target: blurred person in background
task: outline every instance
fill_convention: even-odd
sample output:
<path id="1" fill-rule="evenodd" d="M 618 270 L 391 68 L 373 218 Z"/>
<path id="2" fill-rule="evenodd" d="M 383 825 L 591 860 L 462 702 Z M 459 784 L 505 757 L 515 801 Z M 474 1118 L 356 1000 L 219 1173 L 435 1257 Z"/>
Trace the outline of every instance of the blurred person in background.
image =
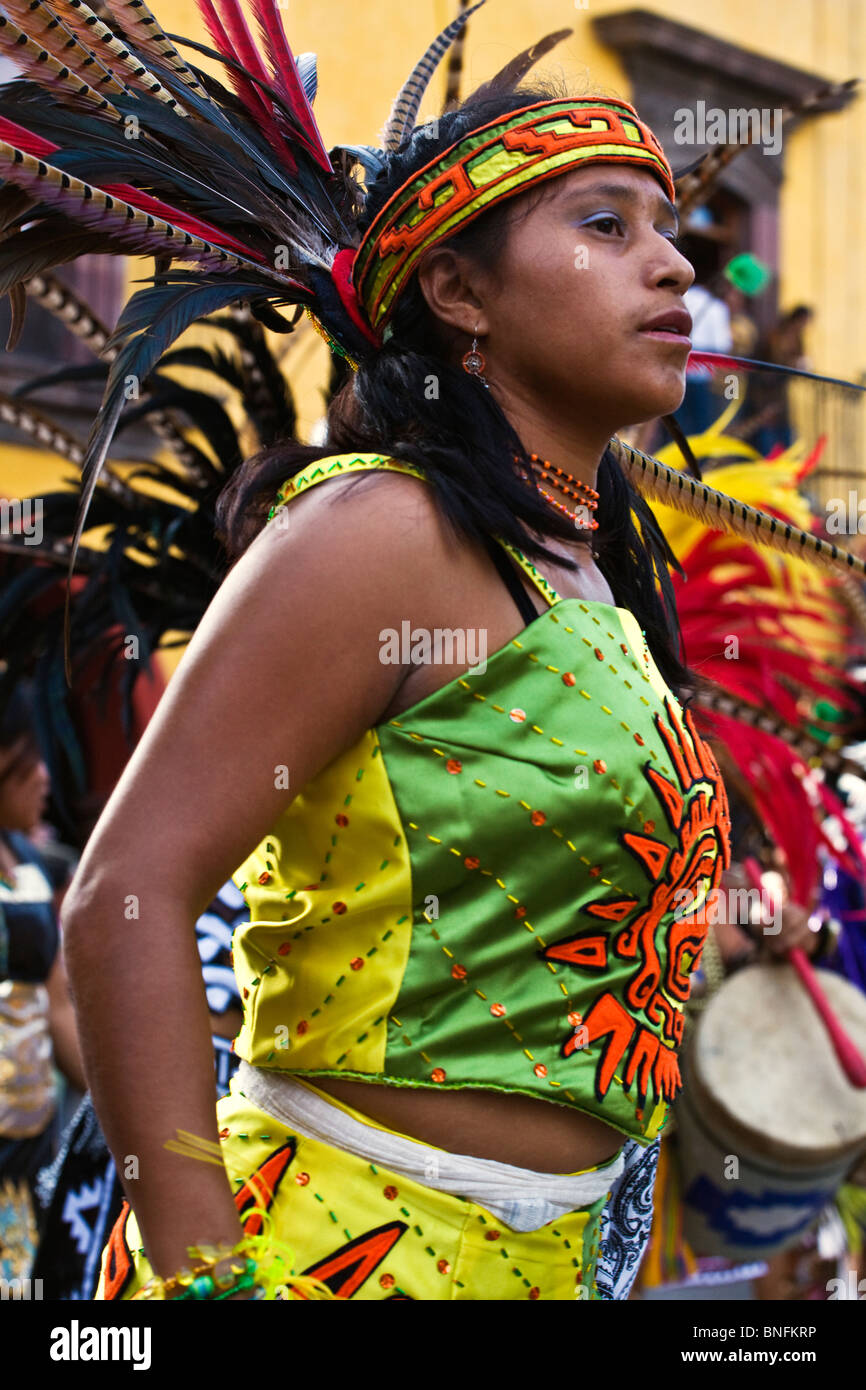
<path id="1" fill-rule="evenodd" d="M 36 1240 L 35 1180 L 38 1169 L 52 1158 L 57 1134 L 60 1096 L 55 1064 L 76 1090 L 85 1088 L 75 1023 L 61 952 L 57 909 L 63 890 L 34 842 L 51 788 L 36 736 L 29 688 L 17 686 L 0 716 L 0 1038 L 0 1276 L 9 1279 L 28 1277 Z"/>
<path id="2" fill-rule="evenodd" d="M 783 374 L 763 376 L 750 383 L 749 404 L 753 413 L 748 422 L 750 432 L 743 434 L 758 452 L 766 456 L 790 447 L 794 438 L 788 395 L 788 380 Z M 758 356 L 761 360 L 784 367 L 811 370 L 812 364 L 805 350 L 804 334 L 813 318 L 813 310 L 805 305 L 799 305 L 779 318 L 775 326 L 758 346 Z"/>
<path id="3" fill-rule="evenodd" d="M 710 234 L 714 227 L 695 226 L 693 218 L 688 232 L 678 240 L 681 251 L 695 271 L 695 281 L 683 294 L 684 303 L 692 319 L 692 352 L 731 353 L 733 345 L 731 314 L 728 305 L 716 290 L 720 261 L 720 248 L 715 238 Z M 712 388 L 712 369 L 690 359 L 686 371 L 686 395 L 675 415 L 685 435 L 701 434 L 721 415 L 726 403 L 715 395 Z"/>

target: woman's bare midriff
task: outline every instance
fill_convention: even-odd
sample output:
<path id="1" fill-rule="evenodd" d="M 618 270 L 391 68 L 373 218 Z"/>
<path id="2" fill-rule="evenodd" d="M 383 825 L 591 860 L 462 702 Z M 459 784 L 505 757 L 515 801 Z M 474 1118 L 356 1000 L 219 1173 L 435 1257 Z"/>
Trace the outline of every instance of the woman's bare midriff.
<path id="1" fill-rule="evenodd" d="M 517 1094 L 508 1095 L 480 1089 L 434 1091 L 314 1076 L 304 1078 L 317 1088 L 390 1129 L 452 1153 L 493 1160 L 541 1172 L 574 1173 L 612 1158 L 623 1144 L 625 1136 L 602 1121 L 561 1105 Z"/>

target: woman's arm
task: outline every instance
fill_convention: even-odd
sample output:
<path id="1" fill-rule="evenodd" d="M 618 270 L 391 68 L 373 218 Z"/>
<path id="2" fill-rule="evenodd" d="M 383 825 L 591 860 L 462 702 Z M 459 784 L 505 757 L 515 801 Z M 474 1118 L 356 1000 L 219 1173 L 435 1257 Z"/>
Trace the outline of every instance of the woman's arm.
<path id="1" fill-rule="evenodd" d="M 164 1146 L 180 1129 L 217 1142 L 209 1019 L 194 931 L 195 920 L 307 781 L 376 722 L 403 678 L 404 670 L 380 661 L 380 630 L 429 619 L 430 595 L 453 560 L 426 485 L 404 475 L 383 474 L 345 497 L 344 479 L 318 487 L 290 503 L 285 524 L 270 523 L 229 574 L 208 610 L 91 837 L 63 906 L 64 940 L 87 1080 L 121 1179 L 138 1218 L 147 1254 L 157 1272 L 168 1276 L 186 1262 L 190 1243 L 236 1242 L 240 1230 L 225 1169 L 169 1153 Z"/>

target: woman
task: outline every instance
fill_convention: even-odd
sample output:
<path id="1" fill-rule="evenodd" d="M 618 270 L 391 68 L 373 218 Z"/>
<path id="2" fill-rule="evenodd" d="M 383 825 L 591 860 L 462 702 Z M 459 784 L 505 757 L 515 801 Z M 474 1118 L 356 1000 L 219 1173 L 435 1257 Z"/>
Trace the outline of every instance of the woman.
<path id="1" fill-rule="evenodd" d="M 655 138 L 626 103 L 521 85 L 535 48 L 433 126 L 413 130 L 421 90 L 468 10 L 400 94 L 378 152 L 356 145 L 327 152 L 310 110 L 316 72 L 283 44 L 276 5 L 260 5 L 269 60 L 239 74 L 230 37 L 205 7 L 238 93 L 236 101 L 197 77 L 148 18 L 144 66 L 157 43 L 159 79 L 92 87 L 90 67 L 65 43 L 62 60 L 91 103 L 85 119 L 61 91 L 17 107 L 0 165 L 17 198 L 0 259 L 14 285 L 22 267 L 50 263 L 55 215 L 105 229 L 99 249 L 188 257 L 200 271 L 159 274 L 122 317 L 105 403 L 85 464 L 84 513 L 131 379 L 143 379 L 173 337 L 198 316 L 241 301 L 274 327 L 279 304 L 300 303 L 356 371 L 333 406 L 324 448 L 285 447 L 247 467 L 222 512 L 233 566 L 87 845 L 64 915 L 89 1085 L 130 1202 L 104 1255 L 102 1296 L 248 1297 L 273 1283 L 255 1236 L 292 1248 L 290 1268 L 344 1298 L 595 1298 L 600 1222 L 609 1196 L 654 1145 L 677 1089 L 682 1010 L 702 936 L 674 920 L 684 890 L 699 901 L 728 863 L 728 810 L 717 766 L 675 697 L 689 679 L 678 658 L 665 542 L 607 446 L 617 428 L 673 411 L 682 398 L 690 322 L 681 302 L 693 273 L 677 249 L 672 172 Z M 229 874 L 248 899 L 252 919 L 235 937 L 234 961 L 245 1009 L 238 1076 L 214 1123 L 209 1033 L 192 925 Z M 219 1136 L 223 1158 L 201 1165 L 176 1150 L 178 1132 L 206 1157 Z M 137 140 L 120 133 L 125 113 L 135 113 Z"/>
<path id="2" fill-rule="evenodd" d="M 46 865 L 31 838 L 42 816 L 49 791 L 48 773 L 37 743 L 27 690 L 19 686 L 8 700 L 0 720 L 0 1268 L 4 1279 L 29 1277 L 36 1237 L 35 1186 L 38 1169 L 53 1158 L 57 1103 L 55 1061 L 75 1088 L 85 1089 L 72 1007 L 60 949 L 54 890 Z"/>
<path id="3" fill-rule="evenodd" d="M 264 527 L 231 570 L 88 846 L 65 914 L 74 983 L 86 1029 L 89 1079 L 112 1151 L 138 1155 L 138 1177 L 127 1186 L 150 1264 L 126 1253 L 140 1245 L 131 1217 L 112 1247 L 105 1291 L 130 1293 L 154 1271 L 171 1277 L 196 1241 L 233 1246 L 242 1234 L 231 1186 L 252 1189 L 255 1172 L 274 1191 L 274 1232 L 295 1250 L 295 1273 L 309 1269 L 345 1297 L 593 1297 L 600 1213 L 619 1171 L 623 1137 L 654 1141 L 674 1092 L 678 1002 L 700 942 L 662 943 L 658 928 L 674 879 L 700 890 L 721 870 L 726 852 L 725 792 L 697 737 L 685 732 L 661 671 L 682 678 L 652 581 L 652 563 L 628 517 L 630 494 L 604 454 L 616 429 L 677 408 L 689 346 L 681 298 L 693 274 L 676 249 L 669 173 L 646 137 L 636 164 L 589 161 L 508 201 L 430 251 L 392 318 L 390 344 L 339 398 L 323 459 L 353 445 L 382 452 L 358 487 L 349 456 L 322 486 L 308 467 L 282 519 Z M 234 950 L 247 1011 L 237 1050 L 249 1065 L 219 1114 L 228 1174 L 164 1152 L 176 1129 L 215 1138 L 205 1018 L 190 926 L 226 873 L 236 866 L 254 919 Z M 370 223 L 417 168 L 473 130 L 551 99 L 530 89 L 478 103 L 441 120 L 438 142 L 415 141 L 371 196 Z M 486 710 L 464 696 L 466 660 L 385 660 L 386 633 L 409 630 L 483 632 L 490 655 L 477 691 Z M 532 519 L 539 570 L 524 560 L 503 586 L 483 543 L 485 524 L 531 543 L 520 513 Z M 392 1168 L 322 1138 L 320 1108 L 357 1149 L 359 1130 L 405 1136 Z M 597 482 L 604 560 L 557 520 L 576 493 L 590 498 Z M 292 451 L 252 469 L 237 509 L 250 519 L 249 495 L 298 468 Z M 515 472 L 513 454 L 548 459 L 549 509 Z M 173 1080 L 156 1102 L 138 1078 L 137 1055 Z M 622 730 L 603 697 L 624 698 L 627 680 L 638 727 Z M 484 351 L 487 388 L 459 365 L 476 339 Z M 429 461 L 429 480 L 384 466 L 388 457 Z M 459 855 L 429 854 L 444 829 Z M 440 395 L 424 399 L 425 378 L 436 370 Z M 404 900 L 414 921 L 411 941 L 398 909 Z M 640 910 L 630 935 L 611 927 Z M 450 1154 L 472 1160 L 452 1178 Z M 533 631 L 521 638 L 514 602 Z M 643 884 L 642 899 L 614 891 Z M 316 1089 L 289 1080 L 309 1073 Z M 256 670 L 240 689 L 236 671 Z M 524 662 L 540 651 L 540 673 Z M 623 959 L 607 959 L 608 937 Z"/>

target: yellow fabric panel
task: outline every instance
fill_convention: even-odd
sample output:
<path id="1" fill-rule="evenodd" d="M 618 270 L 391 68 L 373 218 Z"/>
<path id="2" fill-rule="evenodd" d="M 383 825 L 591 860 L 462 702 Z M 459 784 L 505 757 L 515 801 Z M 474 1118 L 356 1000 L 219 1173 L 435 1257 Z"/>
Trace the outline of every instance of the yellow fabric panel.
<path id="1" fill-rule="evenodd" d="M 254 1065 L 283 1069 L 325 1069 L 341 1066 L 369 1072 L 384 1071 L 388 1015 L 398 995 L 411 944 L 412 891 L 409 855 L 375 730 L 371 730 L 319 774 L 296 797 L 271 832 L 233 877 L 250 906 L 251 922 L 236 931 L 234 947 L 234 966 L 245 1004 L 245 1021 L 234 1047 L 239 1055 Z"/>
<path id="2" fill-rule="evenodd" d="M 255 1224 L 254 1193 L 264 1195 L 273 1243 L 291 1251 L 293 1273 L 307 1272 L 327 1283 L 338 1298 L 360 1301 L 409 1300 L 418 1301 L 597 1301 L 596 1275 L 601 1214 L 609 1193 L 586 1208 L 568 1213 L 531 1232 L 518 1232 L 477 1202 L 446 1193 L 310 1137 L 266 1113 L 241 1093 L 236 1077 L 230 1094 L 217 1104 L 222 1153 L 240 1213 Z M 120 1297 L 128 1301 L 152 1275 L 134 1214 L 124 1212 L 115 1227 L 114 1246 L 128 1272 Z M 95 1299 L 106 1296 L 106 1254 Z M 340 1106 L 366 1123 L 366 1117 Z M 607 1164 L 581 1170 L 595 1172 Z M 435 1147 L 423 1145 L 435 1157 Z"/>

